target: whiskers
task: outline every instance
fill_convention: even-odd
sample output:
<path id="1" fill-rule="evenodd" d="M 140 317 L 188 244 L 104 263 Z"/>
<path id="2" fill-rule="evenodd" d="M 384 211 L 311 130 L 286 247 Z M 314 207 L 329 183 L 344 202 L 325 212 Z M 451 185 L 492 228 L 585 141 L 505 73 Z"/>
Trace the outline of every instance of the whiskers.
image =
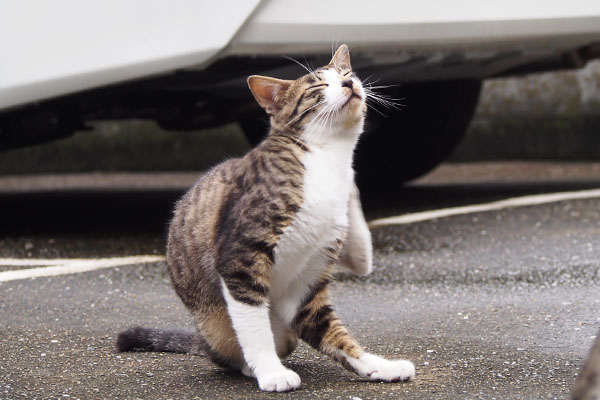
<path id="1" fill-rule="evenodd" d="M 319 79 L 314 70 L 314 69 L 308 62 L 305 57 L 305 59 L 306 65 L 295 59 L 291 57 L 283 55 L 282 57 L 291 61 L 292 61 L 300 66 L 310 74 L 317 80 L 319 80 Z"/>
<path id="2" fill-rule="evenodd" d="M 340 99 L 345 96 L 341 95 L 336 98 L 331 100 L 328 105 L 324 100 L 316 104 L 319 105 L 326 104 L 317 113 L 309 123 L 312 127 L 309 129 L 304 129 L 303 138 L 309 142 L 316 138 L 310 138 L 306 137 L 309 133 L 319 135 L 322 139 L 321 135 L 325 132 L 331 132 L 333 122 L 340 109 L 338 104 Z"/>
<path id="3" fill-rule="evenodd" d="M 325 100 L 322 100 L 308 107 L 303 111 L 284 125 L 284 127 L 286 127 L 302 117 L 302 116 L 316 107 L 317 107 L 325 103 Z"/>
<path id="4" fill-rule="evenodd" d="M 369 82 L 370 76 L 361 82 L 366 95 L 366 99 L 367 107 L 371 109 L 384 117 L 387 117 L 383 111 L 378 108 L 379 107 L 386 109 L 400 109 L 404 106 L 399 102 L 405 99 L 403 98 L 397 98 L 384 94 L 377 93 L 376 91 L 382 89 L 399 86 L 400 85 L 374 85 L 378 81 Z"/>

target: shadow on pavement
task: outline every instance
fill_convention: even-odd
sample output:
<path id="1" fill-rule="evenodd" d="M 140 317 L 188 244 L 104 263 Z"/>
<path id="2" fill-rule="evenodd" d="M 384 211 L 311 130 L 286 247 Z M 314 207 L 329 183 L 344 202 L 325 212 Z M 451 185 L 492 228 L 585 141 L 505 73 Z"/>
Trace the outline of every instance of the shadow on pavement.
<path id="1" fill-rule="evenodd" d="M 98 190 L 75 190 L 47 192 L 7 193 L 0 194 L 0 207 L 2 211 L 0 235 L 35 235 L 39 234 L 92 236 L 100 234 L 123 233 L 165 235 L 174 205 L 185 189 L 147 190 L 140 189 L 130 190 L 123 189 L 113 190 Z M 394 189 L 362 191 L 363 206 L 368 219 L 469 204 L 482 203 L 506 198 L 534 194 L 591 189 L 600 186 L 600 181 L 567 182 L 448 184 L 408 185 Z"/>

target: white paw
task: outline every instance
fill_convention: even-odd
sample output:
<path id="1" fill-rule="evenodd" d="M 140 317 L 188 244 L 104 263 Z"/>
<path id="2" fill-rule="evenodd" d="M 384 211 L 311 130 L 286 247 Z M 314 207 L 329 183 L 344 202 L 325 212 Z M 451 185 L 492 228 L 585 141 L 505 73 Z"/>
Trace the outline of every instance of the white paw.
<path id="1" fill-rule="evenodd" d="M 405 360 L 382 360 L 386 362 L 381 364 L 368 376 L 370 380 L 377 381 L 395 382 L 413 380 L 415 373 L 415 368 L 412 362 Z"/>
<path id="2" fill-rule="evenodd" d="M 351 363 L 355 368 L 358 374 L 367 378 L 373 381 L 395 382 L 412 380 L 415 375 L 415 368 L 412 362 L 405 360 L 387 360 L 378 356 L 366 353 L 353 363 Z"/>
<path id="3" fill-rule="evenodd" d="M 294 371 L 284 368 L 273 372 L 264 373 L 258 376 L 257 376 L 259 388 L 264 391 L 274 391 L 281 392 L 293 390 L 299 388 L 302 380 L 300 378 Z"/>

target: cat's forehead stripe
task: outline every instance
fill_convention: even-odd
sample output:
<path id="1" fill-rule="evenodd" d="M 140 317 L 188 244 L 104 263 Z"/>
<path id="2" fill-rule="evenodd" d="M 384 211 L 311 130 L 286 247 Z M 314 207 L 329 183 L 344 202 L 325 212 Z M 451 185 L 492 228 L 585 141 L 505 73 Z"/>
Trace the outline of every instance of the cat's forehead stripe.
<path id="1" fill-rule="evenodd" d="M 340 76 L 338 72 L 334 70 L 330 69 L 326 69 L 328 70 L 323 71 L 323 77 L 327 80 L 340 79 Z"/>

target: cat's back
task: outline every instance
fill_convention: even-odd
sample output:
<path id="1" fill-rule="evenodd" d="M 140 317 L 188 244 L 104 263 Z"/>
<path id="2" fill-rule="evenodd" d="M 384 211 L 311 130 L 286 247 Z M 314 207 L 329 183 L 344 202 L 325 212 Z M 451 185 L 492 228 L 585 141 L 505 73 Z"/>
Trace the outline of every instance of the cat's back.
<path id="1" fill-rule="evenodd" d="M 169 228 L 166 256 L 169 274 L 174 288 L 188 307 L 197 307 L 198 302 L 194 294 L 199 289 L 206 294 L 205 299 L 219 299 L 215 266 L 215 260 L 217 252 L 215 244 L 215 231 L 220 213 L 223 200 L 233 188 L 228 179 L 239 167 L 240 159 L 230 159 L 216 166 L 200 177 L 196 183 L 177 201 L 172 219 Z"/>
<path id="2" fill-rule="evenodd" d="M 279 236 L 292 221 L 303 201 L 304 166 L 302 160 L 306 149 L 300 142 L 284 137 L 273 137 L 266 140 L 242 158 L 228 160 L 216 166 L 200 178 L 196 183 L 178 202 L 170 225 L 167 249 L 167 261 L 174 286 L 188 284 L 190 280 L 206 279 L 219 280 L 215 270 L 222 274 L 232 265 L 232 258 L 239 257 L 241 253 L 247 253 L 247 259 L 257 259 L 264 252 L 270 257 Z"/>
<path id="3" fill-rule="evenodd" d="M 240 159 L 230 159 L 214 167 L 198 179 L 195 183 L 176 203 L 173 218 L 170 225 L 169 234 L 169 246 L 181 245 L 187 241 L 204 237 L 209 238 L 217 222 L 217 217 L 220 211 L 222 201 L 232 189 L 232 177 L 239 168 Z"/>

